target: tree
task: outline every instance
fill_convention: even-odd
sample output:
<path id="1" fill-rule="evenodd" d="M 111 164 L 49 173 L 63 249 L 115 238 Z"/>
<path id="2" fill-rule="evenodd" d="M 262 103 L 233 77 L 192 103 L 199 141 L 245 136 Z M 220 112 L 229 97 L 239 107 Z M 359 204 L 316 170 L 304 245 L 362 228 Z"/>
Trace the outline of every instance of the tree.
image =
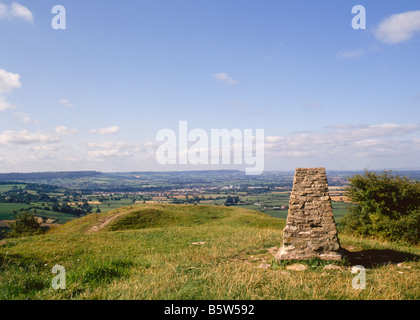
<path id="1" fill-rule="evenodd" d="M 43 231 L 41 224 L 34 215 L 29 213 L 25 212 L 19 215 L 15 218 L 14 222 L 9 224 L 11 231 L 9 234 L 9 237 L 18 237 L 36 235 L 41 234 Z"/>
<path id="2" fill-rule="evenodd" d="M 83 206 L 82 204 L 81 209 L 87 213 L 91 213 L 93 209 L 93 207 L 89 205 L 87 201 L 86 200 L 83 202 Z"/>
<path id="3" fill-rule="evenodd" d="M 340 222 L 343 224 L 344 230 L 356 234 L 367 236 L 373 236 L 389 240 L 401 240 L 413 243 L 418 243 L 420 239 L 420 181 L 412 181 L 406 177 L 395 175 L 390 171 L 385 171 L 381 173 L 377 173 L 366 171 L 364 175 L 358 175 L 348 178 L 350 183 L 346 190 L 345 195 L 353 202 L 357 204 L 346 214 Z"/>
<path id="4" fill-rule="evenodd" d="M 226 206 L 238 204 L 240 201 L 240 200 L 239 196 L 233 196 L 235 197 L 229 196 L 228 196 L 225 202 L 225 204 Z"/>

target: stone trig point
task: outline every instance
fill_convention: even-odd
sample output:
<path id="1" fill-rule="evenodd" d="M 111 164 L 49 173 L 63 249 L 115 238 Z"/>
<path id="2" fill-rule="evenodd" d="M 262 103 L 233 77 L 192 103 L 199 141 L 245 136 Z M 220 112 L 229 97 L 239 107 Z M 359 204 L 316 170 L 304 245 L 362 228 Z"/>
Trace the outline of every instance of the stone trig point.
<path id="1" fill-rule="evenodd" d="M 307 260 L 316 257 L 326 260 L 339 260 L 343 258 L 340 252 L 340 244 L 337 235 L 337 231 L 333 215 L 331 200 L 329 194 L 327 177 L 325 168 L 298 168 L 295 173 L 293 188 L 290 198 L 289 207 L 286 226 L 283 232 L 283 246 L 274 257 L 279 260 Z"/>

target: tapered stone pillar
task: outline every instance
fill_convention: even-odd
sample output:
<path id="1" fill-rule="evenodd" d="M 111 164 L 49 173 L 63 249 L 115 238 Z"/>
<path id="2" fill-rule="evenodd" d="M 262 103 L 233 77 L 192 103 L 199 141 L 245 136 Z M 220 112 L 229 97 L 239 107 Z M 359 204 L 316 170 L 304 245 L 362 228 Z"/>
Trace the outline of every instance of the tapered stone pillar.
<path id="1" fill-rule="evenodd" d="M 279 260 L 306 260 L 316 257 L 326 260 L 339 260 L 343 257 L 340 253 L 340 246 L 333 214 L 331 199 L 329 195 L 328 184 L 325 168 L 298 168 L 295 173 L 293 188 L 290 198 L 288 215 L 286 226 L 283 232 L 283 246 L 274 257 Z"/>

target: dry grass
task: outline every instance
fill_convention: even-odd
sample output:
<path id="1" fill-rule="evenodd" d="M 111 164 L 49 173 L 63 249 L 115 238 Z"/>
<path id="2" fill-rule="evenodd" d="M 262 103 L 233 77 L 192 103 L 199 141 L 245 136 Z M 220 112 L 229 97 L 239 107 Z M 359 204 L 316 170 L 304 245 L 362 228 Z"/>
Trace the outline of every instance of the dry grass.
<path id="1" fill-rule="evenodd" d="M 420 248 L 356 238 L 344 235 L 340 236 L 341 244 L 348 250 L 346 259 L 339 270 L 326 270 L 321 263 L 309 264 L 307 271 L 288 271 L 287 266 L 274 263 L 272 247 L 280 247 L 284 220 L 273 218 L 257 212 L 236 208 L 222 208 L 210 206 L 143 205 L 121 209 L 105 214 L 91 215 L 79 220 L 71 222 L 45 236 L 9 240 L 0 247 L 0 299 L 181 299 L 276 299 L 420 299 L 420 293 Z M 169 227 L 145 228 L 144 224 L 139 224 L 140 229 L 109 232 L 115 222 L 122 223 L 123 219 L 140 208 L 164 210 L 178 216 L 183 226 L 173 224 Z M 56 291 L 51 288 L 51 267 L 56 264 L 64 265 L 67 273 L 67 290 Z M 351 266 L 357 264 L 366 266 L 366 290 L 354 290 L 351 284 L 354 276 L 351 272 Z M 115 215 L 121 215 L 102 230 L 95 233 L 87 233 L 92 227 Z M 196 209 L 206 218 L 198 224 L 196 219 L 187 219 Z M 269 264 L 269 268 L 260 268 L 262 263 Z M 218 219 L 206 219 L 218 215 Z"/>

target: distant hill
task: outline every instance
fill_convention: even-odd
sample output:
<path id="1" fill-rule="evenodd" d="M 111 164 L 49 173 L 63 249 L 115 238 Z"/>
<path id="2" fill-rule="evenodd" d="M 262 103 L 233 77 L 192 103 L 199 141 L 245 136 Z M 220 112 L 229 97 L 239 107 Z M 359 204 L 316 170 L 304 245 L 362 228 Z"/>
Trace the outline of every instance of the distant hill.
<path id="1" fill-rule="evenodd" d="M 71 179 L 83 177 L 95 177 L 103 175 L 103 173 L 94 171 L 71 171 L 67 172 L 45 172 L 23 173 L 0 173 L 0 181 L 37 181 L 42 180 L 63 179 Z"/>

